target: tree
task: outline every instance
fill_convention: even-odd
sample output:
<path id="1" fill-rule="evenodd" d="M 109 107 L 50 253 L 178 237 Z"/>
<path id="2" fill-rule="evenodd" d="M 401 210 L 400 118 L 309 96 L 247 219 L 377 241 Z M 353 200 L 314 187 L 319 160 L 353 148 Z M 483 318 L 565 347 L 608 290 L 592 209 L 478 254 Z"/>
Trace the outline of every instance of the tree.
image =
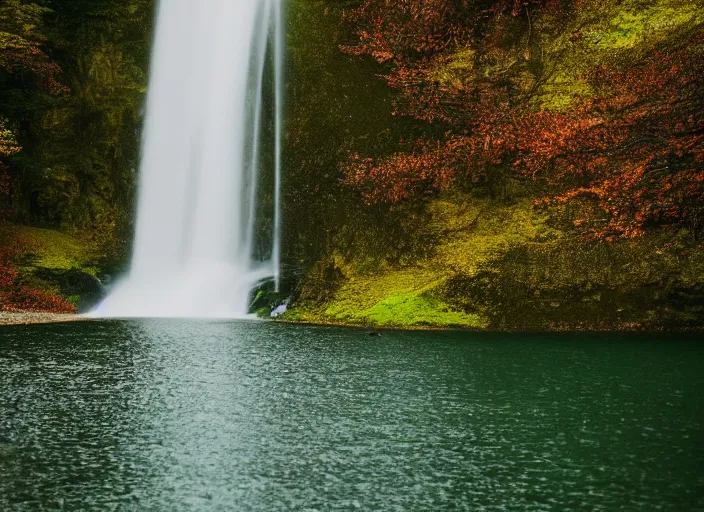
<path id="1" fill-rule="evenodd" d="M 23 151 L 6 160 L 8 172 L 13 182 L 12 201 L 17 207 L 17 220 L 27 223 L 37 223 L 80 233 L 97 245 L 113 266 L 124 261 L 129 250 L 132 228 L 133 198 L 139 154 L 143 106 L 145 96 L 153 5 L 153 0 L 86 1 L 82 0 L 37 0 L 32 5 L 13 0 L 3 3 L 3 30 L 12 36 L 11 41 L 24 41 L 21 53 L 19 44 L 7 45 L 3 60 L 13 70 L 0 75 L 0 114 L 5 117 Z M 61 85 L 56 81 L 61 71 Z"/>
<path id="2" fill-rule="evenodd" d="M 29 75 L 42 87 L 54 94 L 59 94 L 67 91 L 67 87 L 60 83 L 57 77 L 61 74 L 62 70 L 46 53 L 43 48 L 46 38 L 42 33 L 43 18 L 50 10 L 35 3 L 23 3 L 19 0 L 4 0 L 0 6 L 0 68 L 11 74 L 24 74 L 24 78 Z"/>
<path id="3" fill-rule="evenodd" d="M 391 68 L 384 76 L 389 86 L 397 90 L 396 113 L 445 127 L 444 137 L 418 140 L 410 150 L 382 158 L 365 158 L 353 153 L 342 165 L 345 183 L 358 189 L 368 203 L 394 203 L 450 187 L 486 187 L 494 197 L 505 196 L 507 180 L 521 180 L 541 185 L 546 193 L 535 203 L 542 206 L 578 200 L 593 204 L 574 223 L 576 231 L 587 237 L 608 238 L 637 236 L 660 225 L 685 226 L 699 233 L 703 228 L 704 192 L 702 99 L 704 95 L 702 29 L 695 12 L 684 9 L 678 21 L 655 33 L 645 24 L 627 40 L 619 26 L 625 6 L 586 1 L 569 5 L 554 1 L 494 2 L 409 1 L 401 3 L 372 0 L 350 13 L 347 20 L 354 25 L 359 44 L 342 46 L 343 53 L 370 56 Z M 636 20 L 672 16 L 670 4 L 640 13 Z"/>

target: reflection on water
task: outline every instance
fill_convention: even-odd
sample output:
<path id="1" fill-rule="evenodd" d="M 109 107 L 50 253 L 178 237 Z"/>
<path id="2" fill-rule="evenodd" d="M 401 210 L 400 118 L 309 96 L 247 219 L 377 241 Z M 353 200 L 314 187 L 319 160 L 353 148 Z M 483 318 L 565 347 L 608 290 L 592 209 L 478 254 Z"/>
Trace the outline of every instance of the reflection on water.
<path id="1" fill-rule="evenodd" d="M 703 345 L 694 341 L 637 337 L 480 335 L 467 333 L 388 333 L 376 338 L 356 330 L 287 326 L 257 322 L 142 321 L 0 327 L 0 510 L 478 510 L 653 510 L 704 510 Z"/>

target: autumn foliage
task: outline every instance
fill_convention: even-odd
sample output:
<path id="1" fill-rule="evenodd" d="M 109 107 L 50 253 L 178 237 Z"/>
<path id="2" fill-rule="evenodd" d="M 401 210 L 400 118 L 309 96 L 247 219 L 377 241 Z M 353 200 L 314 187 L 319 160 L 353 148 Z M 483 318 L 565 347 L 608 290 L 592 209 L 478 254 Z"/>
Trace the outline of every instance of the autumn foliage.
<path id="1" fill-rule="evenodd" d="M 55 95 L 68 92 L 68 88 L 60 82 L 59 77 L 62 73 L 61 67 L 48 56 L 43 46 L 46 39 L 38 29 L 43 15 L 51 11 L 34 3 L 24 3 L 17 0 L 6 0 L 0 8 L 0 68 L 11 74 L 25 72 L 36 80 L 40 86 Z"/>
<path id="2" fill-rule="evenodd" d="M 590 92 L 555 108 L 544 99 L 553 90 L 560 59 L 585 36 L 580 32 L 560 34 L 556 28 L 549 37 L 563 36 L 564 46 L 550 55 L 536 41 L 537 21 L 544 18 L 561 27 L 580 14 L 581 4 L 548 1 L 471 3 L 466 1 L 440 0 L 392 2 L 383 0 L 371 0 L 347 15 L 359 42 L 340 48 L 351 55 L 370 55 L 389 69 L 383 77 L 398 93 L 394 113 L 446 128 L 443 137 L 419 139 L 410 149 L 379 160 L 352 154 L 342 166 L 343 182 L 358 189 L 368 203 L 395 203 L 450 187 L 486 186 L 495 195 L 508 180 L 518 180 L 540 185 L 545 193 L 535 201 L 538 208 L 578 201 L 592 205 L 573 225 L 585 237 L 602 238 L 633 237 L 659 226 L 683 226 L 700 233 L 704 228 L 704 108 L 704 30 L 691 26 L 659 45 L 654 44 L 637 53 L 615 52 L 572 78 Z"/>
<path id="3" fill-rule="evenodd" d="M 55 96 L 68 92 L 68 88 L 58 80 L 63 71 L 58 64 L 52 60 L 46 52 L 44 46 L 46 39 L 39 30 L 43 15 L 51 11 L 34 3 L 24 3 L 17 0 L 7 0 L 0 5 L 0 73 L 19 79 L 19 85 L 15 84 L 14 88 L 24 90 L 35 88 Z M 18 139 L 18 122 L 13 123 L 0 114 L 0 219 L 8 216 L 9 211 L 5 204 L 11 194 L 13 180 L 8 159 L 20 152 L 23 148 Z M 3 83 L 3 88 L 9 88 L 7 84 Z"/>
<path id="4" fill-rule="evenodd" d="M 76 307 L 61 297 L 44 291 L 21 286 L 14 289 L 9 293 L 3 296 L 0 305 L 1 310 L 13 312 L 27 311 L 32 312 L 60 314 L 71 314 L 76 312 Z"/>
<path id="5" fill-rule="evenodd" d="M 62 297 L 52 293 L 27 286 L 21 282 L 20 274 L 16 266 L 16 260 L 26 249 L 22 239 L 19 235 L 13 234 L 0 226 L 0 311 L 24 311 L 54 313 L 75 313 L 76 308 Z"/>

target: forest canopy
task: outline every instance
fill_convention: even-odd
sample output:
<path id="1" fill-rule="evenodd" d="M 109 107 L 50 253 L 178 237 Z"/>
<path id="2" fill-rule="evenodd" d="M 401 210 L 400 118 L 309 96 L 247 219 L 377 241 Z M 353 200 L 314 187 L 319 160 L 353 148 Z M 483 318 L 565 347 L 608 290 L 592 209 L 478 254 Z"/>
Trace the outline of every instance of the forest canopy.
<path id="1" fill-rule="evenodd" d="M 145 0 L 91 1 L 84 0 L 27 2 L 19 0 L 1 0 L 0 5 L 0 172 L 0 203 L 4 218 L 18 222 L 38 224 L 86 233 L 100 245 L 107 258 L 117 259 L 125 257 L 125 236 L 131 229 L 132 202 L 138 157 L 141 119 L 146 84 L 153 2 Z"/>
<path id="2" fill-rule="evenodd" d="M 110 271 L 124 267 L 129 251 L 143 106 L 146 87 L 153 5 L 152 0 L 36 0 L 0 0 L 0 308 L 45 310 L 64 312 L 75 309 L 52 284 L 37 278 L 34 271 L 27 271 L 27 254 L 46 248 L 47 257 L 37 259 L 51 267 L 51 272 L 65 271 L 85 260 Z M 61 252 L 68 235 L 77 237 L 68 246 L 82 246 L 79 252 L 91 255 L 77 259 Z M 33 226 L 63 231 L 66 235 L 47 230 L 31 230 L 19 226 Z"/>

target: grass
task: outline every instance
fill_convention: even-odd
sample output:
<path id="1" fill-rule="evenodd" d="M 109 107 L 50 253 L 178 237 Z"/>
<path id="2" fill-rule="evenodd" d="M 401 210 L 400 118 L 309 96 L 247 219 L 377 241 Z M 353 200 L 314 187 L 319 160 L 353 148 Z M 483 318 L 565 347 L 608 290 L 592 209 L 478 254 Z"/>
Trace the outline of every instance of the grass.
<path id="1" fill-rule="evenodd" d="M 449 306 L 433 296 L 432 290 L 444 281 L 444 273 L 427 268 L 425 269 L 405 269 L 357 275 L 350 278 L 338 291 L 333 301 L 329 302 L 322 313 L 322 317 L 329 321 L 357 324 L 393 327 L 428 326 L 454 326 L 479 327 L 484 323 L 478 317 L 451 310 Z"/>

